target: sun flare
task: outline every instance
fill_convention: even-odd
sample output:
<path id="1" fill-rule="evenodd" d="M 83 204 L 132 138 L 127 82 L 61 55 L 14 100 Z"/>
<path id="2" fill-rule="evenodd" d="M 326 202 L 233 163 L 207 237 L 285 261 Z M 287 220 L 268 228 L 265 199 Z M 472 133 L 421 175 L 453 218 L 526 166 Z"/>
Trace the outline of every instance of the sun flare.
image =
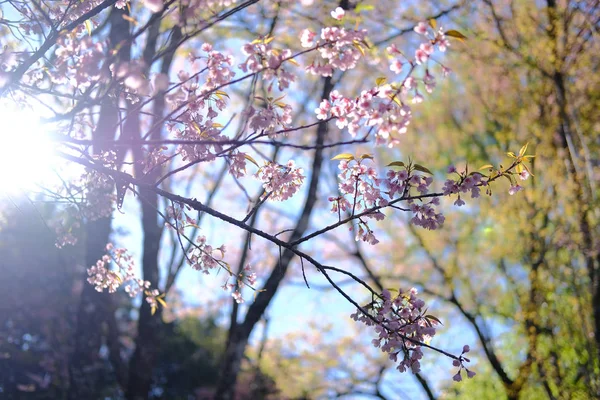
<path id="1" fill-rule="evenodd" d="M 53 145 L 49 137 L 48 128 L 43 126 L 40 122 L 39 114 L 32 109 L 22 108 L 14 104 L 3 102 L 0 105 L 0 192 L 11 193 L 33 190 L 51 180 L 56 179 L 54 168 L 56 164 L 56 158 L 53 151 Z"/>

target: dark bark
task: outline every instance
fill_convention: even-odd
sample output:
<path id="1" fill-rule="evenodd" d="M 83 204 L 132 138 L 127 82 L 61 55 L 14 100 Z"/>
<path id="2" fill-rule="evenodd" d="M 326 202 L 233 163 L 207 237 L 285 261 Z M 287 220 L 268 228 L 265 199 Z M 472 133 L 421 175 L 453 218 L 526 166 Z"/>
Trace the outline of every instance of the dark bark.
<path id="1" fill-rule="evenodd" d="M 160 308 L 153 314 L 149 303 L 143 300 L 140 310 L 135 350 L 129 365 L 129 379 L 126 394 L 127 399 L 148 399 L 152 381 L 152 373 L 155 366 L 160 344 L 160 335 L 163 327 Z M 151 282 L 151 289 L 158 288 L 159 280 L 159 255 L 160 243 L 163 230 L 158 221 L 158 195 L 153 191 L 146 188 L 141 188 L 139 194 L 142 212 L 143 250 L 142 265 L 143 279 Z M 164 113 L 165 103 L 164 96 L 157 95 L 154 102 L 153 109 L 153 128 L 149 135 L 151 140 L 160 140 L 162 135 L 162 117 Z M 125 130 L 131 138 L 138 141 L 142 139 L 142 133 L 140 129 L 140 114 L 135 104 L 131 106 L 125 126 Z M 161 21 L 157 19 L 150 28 L 148 40 L 143 54 L 148 70 L 156 50 L 157 38 Z M 140 162 L 144 159 L 144 153 L 141 147 L 133 147 L 133 151 L 136 164 L 136 175 L 149 184 L 153 184 L 156 180 L 160 171 L 158 168 L 144 176 Z M 161 67 L 161 72 L 166 74 L 170 72 L 174 51 L 166 54 Z M 181 36 L 181 31 L 178 27 L 173 29 L 172 41 L 178 41 Z"/>
<path id="2" fill-rule="evenodd" d="M 70 386 L 68 394 L 69 399 L 95 399 L 99 392 L 101 384 L 100 380 L 101 372 L 105 366 L 104 361 L 100 359 L 99 352 L 102 342 L 102 326 L 110 307 L 108 293 L 98 293 L 91 284 L 85 282 L 77 313 L 77 325 L 74 336 L 74 348 L 70 356 L 69 368 L 70 376 Z M 111 231 L 111 221 L 108 217 L 86 223 L 86 266 L 91 266 L 105 254 L 104 249 Z M 82 280 L 88 278 L 85 272 Z"/>
<path id="3" fill-rule="evenodd" d="M 70 383 L 68 399 L 93 399 L 99 395 L 100 373 L 103 362 L 99 357 L 99 351 L 102 344 L 104 325 L 113 310 L 110 298 L 107 293 L 99 293 L 86 280 L 88 274 L 84 273 L 82 278 L 84 281 L 83 290 L 78 308 L 73 350 L 70 355 L 69 363 Z M 105 253 L 105 247 L 108 241 L 111 230 L 111 218 L 107 217 L 92 221 L 85 221 L 86 240 L 85 268 L 94 265 Z M 102 102 L 97 127 L 93 134 L 93 154 L 101 154 L 105 149 L 101 142 L 114 139 L 118 118 L 115 100 L 107 96 Z M 114 8 L 110 15 L 111 23 L 110 40 L 112 44 L 119 43 L 127 39 L 128 31 L 128 23 L 122 17 L 123 11 Z M 129 46 L 123 46 L 118 54 L 118 58 L 129 58 Z M 123 382 L 122 375 L 116 381 Z"/>

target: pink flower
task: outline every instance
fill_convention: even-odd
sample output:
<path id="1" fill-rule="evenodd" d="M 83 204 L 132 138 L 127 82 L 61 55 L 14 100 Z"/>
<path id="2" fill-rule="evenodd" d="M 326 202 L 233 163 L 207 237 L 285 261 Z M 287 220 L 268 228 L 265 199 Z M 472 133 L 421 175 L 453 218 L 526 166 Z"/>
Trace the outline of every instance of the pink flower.
<path id="1" fill-rule="evenodd" d="M 530 175 L 528 171 L 527 170 L 523 170 L 519 175 L 520 179 L 522 180 L 526 180 L 528 179 Z"/>
<path id="2" fill-rule="evenodd" d="M 511 185 L 511 187 L 509 189 L 509 193 L 510 195 L 514 195 L 515 194 L 523 189 L 523 187 L 517 184 L 518 185 Z"/>
<path id="3" fill-rule="evenodd" d="M 316 37 L 316 33 L 312 32 L 308 29 L 304 29 L 301 34 L 300 41 L 301 39 L 301 46 L 305 48 L 308 48 L 314 45 L 314 38 Z"/>
<path id="4" fill-rule="evenodd" d="M 459 207 L 465 205 L 465 203 L 460 197 L 459 195 L 458 198 L 454 203 L 454 205 L 459 206 Z"/>
<path id="5" fill-rule="evenodd" d="M 342 20 L 345 14 L 345 12 L 341 7 L 337 7 L 336 9 L 331 12 L 331 16 L 335 19 L 338 20 Z"/>
<path id="6" fill-rule="evenodd" d="M 426 35 L 427 33 L 427 24 L 424 22 L 420 22 L 415 26 L 414 31 L 417 33 L 421 35 Z"/>
<path id="7" fill-rule="evenodd" d="M 429 56 L 424 50 L 420 48 L 421 49 L 417 49 L 415 53 L 415 60 L 418 65 L 425 63 L 428 60 Z"/>

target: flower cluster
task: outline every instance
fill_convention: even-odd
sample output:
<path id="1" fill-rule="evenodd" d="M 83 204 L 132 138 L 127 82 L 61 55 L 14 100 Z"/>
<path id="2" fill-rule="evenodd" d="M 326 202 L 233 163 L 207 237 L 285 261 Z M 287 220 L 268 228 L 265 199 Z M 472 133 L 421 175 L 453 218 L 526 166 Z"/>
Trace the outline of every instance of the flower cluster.
<path id="1" fill-rule="evenodd" d="M 441 323 L 438 319 L 430 315 L 426 315 L 425 301 L 417 297 L 418 291 L 413 288 L 406 292 L 397 291 L 397 296 L 393 296 L 390 290 L 384 290 L 382 294 L 362 309 L 357 310 L 351 317 L 352 319 L 374 327 L 378 337 L 372 341 L 373 345 L 389 355 L 389 359 L 395 362 L 400 361 L 397 368 L 401 373 L 410 369 L 414 374 L 420 371 L 420 361 L 423 355 L 421 344 L 429 341 L 436 333 L 435 325 Z"/>
<path id="2" fill-rule="evenodd" d="M 87 281 L 99 292 L 103 292 L 105 288 L 110 293 L 114 293 L 121 285 L 125 283 L 124 290 L 130 297 L 134 297 L 150 288 L 151 282 L 136 278 L 134 271 L 135 265 L 132 256 L 123 248 L 115 248 L 110 242 L 106 247 L 107 254 L 97 261 L 96 264 L 87 269 L 88 276 Z M 110 262 L 115 264 L 117 269 L 110 269 Z M 158 292 L 155 288 L 156 294 L 154 297 L 158 296 Z"/>
<path id="3" fill-rule="evenodd" d="M 298 191 L 304 180 L 303 169 L 296 167 L 294 161 L 290 160 L 285 167 L 274 162 L 267 163 L 256 172 L 256 178 L 263 183 L 263 188 L 265 189 L 265 193 L 261 199 L 268 197 L 272 200 L 277 201 L 283 201 L 289 199 Z"/>
<path id="4" fill-rule="evenodd" d="M 368 47 L 365 41 L 367 32 L 366 30 L 350 30 L 338 27 L 326 27 L 321 30 L 320 39 L 315 42 L 316 34 L 307 29 L 302 32 L 300 38 L 302 46 L 307 48 L 315 46 L 317 48 L 323 63 L 319 61 L 314 61 L 306 67 L 306 71 L 314 75 L 325 76 L 332 76 L 334 70 L 346 71 L 355 68 L 358 62 L 364 55 L 364 51 L 363 47 Z"/>
<path id="5" fill-rule="evenodd" d="M 273 48 L 271 44 L 273 37 L 259 39 L 247 44 L 242 47 L 242 51 L 247 58 L 239 67 L 245 72 L 257 72 L 262 71 L 262 78 L 267 81 L 277 80 L 279 90 L 283 90 L 289 87 L 290 83 L 295 81 L 295 76 L 291 73 L 283 66 L 285 61 L 290 60 L 292 54 L 291 50 L 287 49 L 281 50 Z M 273 82 L 268 86 L 268 91 L 271 91 Z"/>
<path id="6" fill-rule="evenodd" d="M 235 283 L 229 283 L 229 279 L 222 287 L 223 290 L 228 291 L 232 291 L 231 295 L 238 304 L 243 303 L 244 301 L 241 290 L 244 286 L 248 286 L 254 290 L 253 286 L 255 285 L 257 280 L 257 276 L 249 263 L 243 269 L 241 273 L 236 277 Z M 234 276 L 231 272 L 231 277 L 235 277 Z"/>
<path id="7" fill-rule="evenodd" d="M 98 41 L 94 42 L 91 36 L 86 36 L 78 37 L 84 32 L 74 31 L 68 34 L 62 35 L 58 38 L 55 53 L 56 58 L 51 64 L 52 72 L 49 76 L 53 83 L 58 84 L 68 84 L 80 90 L 85 90 L 95 83 L 104 79 L 108 78 L 108 73 L 103 67 L 103 62 L 107 45 L 106 42 Z"/>
<path id="8" fill-rule="evenodd" d="M 204 43 L 201 48 L 207 55 L 206 63 L 208 71 L 208 76 L 202 88 L 203 91 L 206 92 L 220 86 L 227 84 L 235 76 L 235 72 L 232 71 L 231 66 L 233 66 L 234 61 L 232 55 L 226 55 L 213 49 L 212 45 L 208 43 Z M 194 60 L 197 57 L 191 56 Z"/>
<path id="9" fill-rule="evenodd" d="M 186 255 L 187 263 L 194 269 L 207 274 L 216 267 L 225 267 L 228 265 L 223 261 L 226 251 L 225 244 L 215 249 L 212 245 L 208 244 L 205 236 L 199 235 L 196 239 Z M 178 235 L 183 235 L 186 228 L 191 227 L 198 228 L 196 221 L 186 213 L 186 208 L 175 205 L 166 207 L 167 218 L 175 222 L 167 222 L 167 226 L 176 230 Z M 216 251 L 221 254 L 219 258 L 215 256 Z"/>
<path id="10" fill-rule="evenodd" d="M 223 266 L 223 261 L 226 251 L 224 244 L 217 248 L 214 248 L 208 244 L 205 236 L 202 235 L 197 237 L 194 246 L 189 251 L 187 257 L 188 261 L 193 269 L 203 272 L 205 274 L 209 274 L 209 271 L 217 267 Z M 220 258 L 215 257 L 215 252 L 219 252 L 221 256 Z"/>
<path id="11" fill-rule="evenodd" d="M 281 102 L 281 99 L 267 99 L 257 96 L 256 98 L 263 101 L 265 106 L 257 111 L 254 107 L 250 106 L 245 112 L 245 114 L 250 121 L 249 128 L 253 131 L 260 131 L 269 135 L 270 138 L 273 138 L 278 127 L 286 130 L 292 122 L 292 107 L 289 105 Z"/>
<path id="12" fill-rule="evenodd" d="M 433 25 L 429 25 L 424 22 L 420 22 L 414 29 L 415 32 L 428 38 L 428 41 L 420 44 L 419 48 L 415 52 L 415 57 L 414 59 L 417 64 L 421 64 L 426 63 L 429 58 L 434 52 L 434 46 L 437 45 L 440 52 L 445 52 L 450 45 L 450 43 L 446 37 L 443 28 L 435 29 Z"/>
<path id="13" fill-rule="evenodd" d="M 453 165 L 448 168 L 448 173 L 453 173 L 458 176 L 458 180 L 447 179 L 444 184 L 443 191 L 444 195 L 458 194 L 457 200 L 453 203 L 458 206 L 466 204 L 459 193 L 465 194 L 469 192 L 471 193 L 471 198 L 480 198 L 480 187 L 489 185 L 487 181 L 483 180 L 483 175 L 477 172 L 473 172 L 469 174 L 467 170 L 460 173 L 457 170 Z"/>
<path id="14" fill-rule="evenodd" d="M 355 138 L 362 124 L 367 127 L 375 127 L 376 144 L 386 144 L 391 147 L 399 142 L 396 135 L 405 133 L 412 117 L 412 112 L 405 99 L 409 86 L 395 89 L 393 85 L 382 85 L 384 86 L 362 91 L 358 97 L 352 99 L 343 96 L 337 91 L 332 92 L 329 99 L 322 100 L 319 106 L 315 111 L 318 119 L 323 120 L 330 118 L 334 118 L 339 129 L 347 127 L 350 134 Z"/>
<path id="15" fill-rule="evenodd" d="M 371 155 L 364 155 L 357 159 L 353 155 L 343 154 L 335 158 L 343 158 L 340 162 L 339 186 L 340 196 L 328 198 L 332 205 L 331 211 L 335 213 L 348 212 L 352 215 L 376 207 L 385 207 L 398 195 L 405 197 L 413 191 L 417 191 L 416 198 L 408 198 L 409 209 L 414 213 L 411 223 L 432 230 L 441 227 L 445 219 L 443 215 L 436 212 L 434 207 L 439 205 L 439 199 L 435 197 L 428 201 L 418 196 L 428 195 L 433 178 L 419 175 L 414 171 L 428 171 L 423 167 L 416 165 L 405 165 L 401 162 L 395 162 L 390 165 L 403 167 L 400 171 L 389 170 L 384 178 L 380 178 L 374 168 L 365 166 L 366 160 L 371 159 Z M 357 240 L 361 240 L 375 245 L 378 241 L 369 227 L 366 218 L 372 218 L 380 221 L 386 217 L 381 211 L 375 210 L 358 218 Z"/>

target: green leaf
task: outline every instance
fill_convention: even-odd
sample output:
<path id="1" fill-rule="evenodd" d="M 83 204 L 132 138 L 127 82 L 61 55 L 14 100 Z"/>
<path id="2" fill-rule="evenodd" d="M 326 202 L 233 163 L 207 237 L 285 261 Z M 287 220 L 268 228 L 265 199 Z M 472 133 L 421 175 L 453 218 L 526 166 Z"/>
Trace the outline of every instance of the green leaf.
<path id="1" fill-rule="evenodd" d="M 354 155 L 347 153 L 341 153 L 332 158 L 331 160 L 354 160 Z"/>
<path id="2" fill-rule="evenodd" d="M 387 79 L 386 77 L 378 77 L 376 80 L 376 86 L 380 86 L 386 83 Z"/>
<path id="3" fill-rule="evenodd" d="M 450 30 L 445 32 L 445 35 L 451 37 L 455 38 L 461 41 L 463 41 L 467 39 L 467 37 L 460 32 L 456 30 Z"/>
<path id="4" fill-rule="evenodd" d="M 495 167 L 491 164 L 487 164 L 485 165 L 480 167 L 479 170 L 492 169 Z"/>
<path id="5" fill-rule="evenodd" d="M 434 175 L 433 174 L 430 170 L 425 167 L 418 164 L 414 164 L 414 169 L 418 171 L 432 175 Z"/>
<path id="6" fill-rule="evenodd" d="M 433 30 L 436 30 L 437 26 L 437 23 L 435 19 L 432 18 L 428 20 L 429 24 Z"/>
<path id="7" fill-rule="evenodd" d="M 389 167 L 395 166 L 400 167 L 405 167 L 405 164 L 401 161 L 395 161 L 387 165 Z"/>
<path id="8" fill-rule="evenodd" d="M 255 165 L 260 168 L 259 164 L 249 155 L 248 154 L 244 154 L 244 158 L 249 161 Z"/>
<path id="9" fill-rule="evenodd" d="M 517 158 L 517 156 L 512 152 L 508 152 L 506 153 L 507 155 L 508 156 L 512 158 Z"/>
<path id="10" fill-rule="evenodd" d="M 359 157 L 362 159 L 371 159 L 371 160 L 375 158 L 370 154 L 363 154 Z"/>

